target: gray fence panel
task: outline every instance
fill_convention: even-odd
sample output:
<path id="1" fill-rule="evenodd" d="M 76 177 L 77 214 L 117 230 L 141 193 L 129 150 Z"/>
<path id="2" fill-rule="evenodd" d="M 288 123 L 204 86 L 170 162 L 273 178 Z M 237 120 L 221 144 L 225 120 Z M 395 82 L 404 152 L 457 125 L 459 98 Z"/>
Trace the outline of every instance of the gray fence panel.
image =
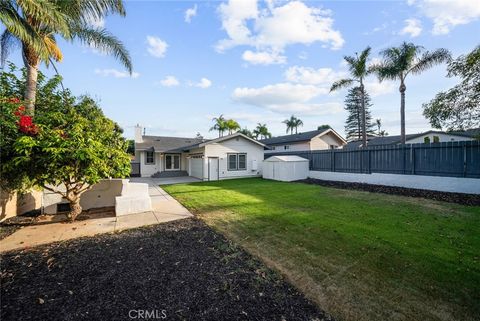
<path id="1" fill-rule="evenodd" d="M 363 149 L 347 149 L 312 151 L 269 153 L 265 154 L 265 158 L 275 155 L 296 155 L 310 160 L 310 170 L 355 173 L 382 173 L 439 176 L 480 178 L 480 141 L 466 141 L 464 142 L 453 142 L 426 144 L 391 145 L 383 146 L 374 146 Z"/>

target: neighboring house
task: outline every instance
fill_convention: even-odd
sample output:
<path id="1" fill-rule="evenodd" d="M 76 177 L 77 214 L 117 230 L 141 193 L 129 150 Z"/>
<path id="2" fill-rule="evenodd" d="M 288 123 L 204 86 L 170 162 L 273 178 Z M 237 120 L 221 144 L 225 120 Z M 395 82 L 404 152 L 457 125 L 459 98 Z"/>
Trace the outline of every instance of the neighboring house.
<path id="1" fill-rule="evenodd" d="M 465 131 L 447 132 L 430 130 L 426 132 L 415 134 L 406 134 L 406 144 L 427 143 L 449 142 L 454 141 L 468 141 L 475 140 L 478 135 L 480 135 L 480 129 L 473 129 Z M 400 134 L 395 136 L 369 137 L 368 142 L 368 146 L 395 145 L 400 143 Z M 348 142 L 348 144 L 344 147 L 349 149 L 362 147 L 362 142 L 359 140 Z"/>
<path id="2" fill-rule="evenodd" d="M 269 148 L 264 152 L 269 154 L 294 151 L 303 151 L 320 150 L 341 148 L 347 143 L 344 138 L 331 128 L 326 129 L 316 130 L 302 133 L 280 136 L 262 140 L 259 141 L 267 146 Z"/>
<path id="3" fill-rule="evenodd" d="M 167 177 L 189 175 L 204 180 L 214 180 L 245 177 L 261 176 L 261 168 L 264 157 L 264 151 L 265 145 L 240 133 L 230 135 L 210 140 L 195 138 L 187 138 L 156 136 L 142 136 L 142 129 L 139 125 L 135 127 L 135 162 L 139 163 L 140 177 Z"/>

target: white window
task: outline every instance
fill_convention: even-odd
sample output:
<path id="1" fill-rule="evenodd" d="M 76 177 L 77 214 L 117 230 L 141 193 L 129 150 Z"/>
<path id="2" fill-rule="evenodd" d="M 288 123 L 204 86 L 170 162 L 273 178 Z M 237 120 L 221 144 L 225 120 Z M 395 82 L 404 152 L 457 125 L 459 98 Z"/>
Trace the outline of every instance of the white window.
<path id="1" fill-rule="evenodd" d="M 146 154 L 146 159 L 145 163 L 148 164 L 155 164 L 155 160 L 154 153 L 153 151 L 147 151 Z"/>
<path id="2" fill-rule="evenodd" d="M 284 148 L 284 150 L 289 150 L 290 148 L 290 146 L 289 145 L 285 145 Z"/>
<path id="3" fill-rule="evenodd" d="M 244 153 L 241 153 L 237 154 L 228 154 L 227 157 L 227 167 L 228 171 L 242 170 L 246 170 L 247 156 L 248 155 Z"/>

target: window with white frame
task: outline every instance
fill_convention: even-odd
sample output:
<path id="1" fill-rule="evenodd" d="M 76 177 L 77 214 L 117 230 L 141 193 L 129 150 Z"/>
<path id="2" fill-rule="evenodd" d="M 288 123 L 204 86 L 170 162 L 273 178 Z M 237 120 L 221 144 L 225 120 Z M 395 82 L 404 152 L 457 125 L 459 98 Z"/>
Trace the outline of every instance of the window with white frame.
<path id="1" fill-rule="evenodd" d="M 247 154 L 243 153 L 234 154 L 230 152 L 227 156 L 227 167 L 228 171 L 242 170 L 246 170 L 247 166 Z"/>
<path id="2" fill-rule="evenodd" d="M 284 148 L 284 150 L 289 150 L 290 148 L 290 146 L 289 145 L 285 145 Z"/>
<path id="3" fill-rule="evenodd" d="M 155 160 L 154 153 L 153 151 L 147 151 L 146 154 L 146 159 L 145 163 L 148 164 L 155 164 Z"/>

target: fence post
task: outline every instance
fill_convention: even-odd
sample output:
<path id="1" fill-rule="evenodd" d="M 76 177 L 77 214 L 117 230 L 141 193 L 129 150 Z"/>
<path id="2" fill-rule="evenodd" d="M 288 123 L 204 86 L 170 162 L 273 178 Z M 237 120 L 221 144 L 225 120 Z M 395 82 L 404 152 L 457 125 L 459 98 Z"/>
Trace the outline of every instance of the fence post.
<path id="1" fill-rule="evenodd" d="M 332 162 L 331 166 L 332 164 L 331 169 L 332 167 L 332 172 L 335 172 L 335 152 L 332 148 L 331 164 Z"/>
<path id="2" fill-rule="evenodd" d="M 368 163 L 367 173 L 370 174 L 371 174 L 371 150 L 369 149 L 367 149 Z"/>
<path id="3" fill-rule="evenodd" d="M 461 145 L 463 145 L 463 177 L 466 177 L 467 171 L 467 151 L 466 144 L 465 142 Z"/>
<path id="4" fill-rule="evenodd" d="M 415 175 L 415 149 L 413 145 L 415 144 L 411 144 L 411 155 L 412 165 L 411 163 L 412 169 L 412 175 Z"/>

